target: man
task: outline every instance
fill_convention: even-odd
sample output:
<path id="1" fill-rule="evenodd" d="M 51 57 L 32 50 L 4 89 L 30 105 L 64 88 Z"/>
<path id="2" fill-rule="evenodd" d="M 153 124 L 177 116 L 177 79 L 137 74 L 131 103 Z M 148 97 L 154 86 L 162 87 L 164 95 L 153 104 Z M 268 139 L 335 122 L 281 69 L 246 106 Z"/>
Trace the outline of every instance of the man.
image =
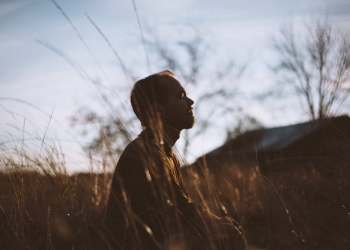
<path id="1" fill-rule="evenodd" d="M 232 224 L 230 219 L 222 219 L 208 212 L 190 198 L 181 176 L 179 161 L 172 151 L 173 146 L 180 136 L 180 132 L 184 129 L 189 129 L 193 127 L 195 120 L 192 106 L 194 102 L 187 96 L 187 92 L 175 76 L 169 71 L 163 71 L 140 80 L 136 82 L 131 92 L 131 102 L 133 110 L 144 128 L 141 134 L 126 147 L 118 162 L 113 178 L 110 196 L 107 207 L 105 221 L 109 231 L 109 244 L 116 249 L 148 249 L 152 250 L 161 249 L 192 249 L 244 249 L 246 243 L 244 238 L 238 230 Z M 212 235 L 217 228 L 225 233 L 231 234 L 232 238 L 228 245 L 232 244 L 232 248 L 219 248 L 218 237 Z"/>

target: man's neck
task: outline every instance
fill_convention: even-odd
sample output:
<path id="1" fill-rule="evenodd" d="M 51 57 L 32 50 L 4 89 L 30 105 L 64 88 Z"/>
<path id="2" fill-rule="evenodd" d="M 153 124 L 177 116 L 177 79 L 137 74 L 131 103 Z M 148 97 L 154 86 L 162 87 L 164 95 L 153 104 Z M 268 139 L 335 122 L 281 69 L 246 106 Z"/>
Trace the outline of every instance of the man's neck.
<path id="1" fill-rule="evenodd" d="M 163 145 L 164 141 L 171 147 L 173 147 L 177 140 L 179 139 L 181 131 L 171 126 L 167 125 L 166 124 L 163 128 L 163 129 L 158 128 L 146 127 L 144 131 L 149 131 L 152 133 L 152 137 L 154 137 L 154 139 L 158 140 L 159 143 Z"/>
<path id="2" fill-rule="evenodd" d="M 165 138 L 164 138 L 168 144 L 172 147 L 173 147 L 176 142 L 180 137 L 180 133 L 181 131 L 171 126 L 167 125 L 165 125 L 164 128 L 164 132 Z"/>

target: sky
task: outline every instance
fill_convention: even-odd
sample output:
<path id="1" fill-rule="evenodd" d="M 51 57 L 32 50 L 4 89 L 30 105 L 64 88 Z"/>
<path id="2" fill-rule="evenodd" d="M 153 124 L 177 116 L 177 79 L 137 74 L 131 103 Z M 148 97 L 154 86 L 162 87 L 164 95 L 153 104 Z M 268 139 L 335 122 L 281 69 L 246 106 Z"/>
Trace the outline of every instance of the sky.
<path id="1" fill-rule="evenodd" d="M 69 18 L 79 35 L 53 2 L 49 0 L 0 0 L 0 141 L 3 145 L 17 141 L 26 141 L 28 150 L 39 151 L 43 139 L 59 141 L 66 156 L 67 165 L 70 171 L 84 171 L 88 169 L 85 156 L 80 147 L 86 142 L 69 124 L 69 118 L 83 106 L 90 107 L 98 112 L 104 113 L 96 99 L 97 88 L 85 79 L 88 77 L 109 86 L 116 86 L 118 101 L 124 106 L 128 105 L 128 94 L 132 81 L 126 81 L 118 59 L 88 17 L 98 26 L 123 61 L 127 69 L 137 78 L 141 78 L 152 72 L 163 70 L 153 57 L 148 71 L 144 49 L 132 0 L 109 0 L 105 1 L 83 0 L 55 0 Z M 284 1 L 272 0 L 259 1 L 255 0 L 179 0 L 175 1 L 145 0 L 134 0 L 144 33 L 151 28 L 164 42 L 190 37 L 195 30 L 200 32 L 206 40 L 212 45 L 211 52 L 217 58 L 224 60 L 228 57 L 233 58 L 239 64 L 248 64 L 247 72 L 240 81 L 240 88 L 249 93 L 273 84 L 275 80 L 267 65 L 273 62 L 269 45 L 269 40 L 283 24 L 293 22 L 297 28 L 306 20 L 326 15 L 340 24 L 347 26 L 350 22 L 350 2 L 346 0 L 288 0 Z M 302 114 L 297 106 L 287 102 L 278 104 L 281 108 L 275 108 L 272 103 L 247 102 L 241 101 L 247 112 L 255 116 L 267 127 L 290 124 L 306 120 L 306 116 Z M 223 142 L 225 134 L 216 132 L 211 134 L 205 134 L 190 147 L 189 162 L 218 146 Z M 131 128 L 133 136 L 138 134 L 139 127 Z M 289 106 L 287 113 L 283 106 Z"/>

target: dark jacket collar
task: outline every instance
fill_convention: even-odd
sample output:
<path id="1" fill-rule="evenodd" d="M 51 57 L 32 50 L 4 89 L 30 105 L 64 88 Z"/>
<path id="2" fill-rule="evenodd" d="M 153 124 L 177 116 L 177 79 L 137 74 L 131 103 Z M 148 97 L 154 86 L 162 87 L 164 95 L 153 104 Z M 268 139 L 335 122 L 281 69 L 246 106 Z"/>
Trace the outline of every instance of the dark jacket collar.
<path id="1" fill-rule="evenodd" d="M 162 132 L 154 131 L 149 128 L 146 128 L 140 133 L 139 138 L 141 138 L 143 140 L 146 145 L 152 145 L 161 147 L 168 156 L 172 156 L 173 154 L 172 146 L 171 146 L 169 137 L 168 139 L 166 135 L 164 132 Z"/>

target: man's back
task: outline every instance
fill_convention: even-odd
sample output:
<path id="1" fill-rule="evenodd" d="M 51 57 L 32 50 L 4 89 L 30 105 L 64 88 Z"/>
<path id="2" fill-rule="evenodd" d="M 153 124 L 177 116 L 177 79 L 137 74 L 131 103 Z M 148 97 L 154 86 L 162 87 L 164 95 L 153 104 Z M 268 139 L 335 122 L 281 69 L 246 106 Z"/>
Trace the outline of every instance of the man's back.
<path id="1" fill-rule="evenodd" d="M 158 142 L 152 132 L 147 128 L 133 141 L 128 145 L 119 160 L 114 174 L 113 179 L 110 198 L 108 203 L 106 215 L 106 223 L 114 236 L 116 236 L 117 244 L 128 245 L 138 242 L 141 243 L 144 249 L 156 249 L 156 243 L 164 244 L 169 236 L 179 235 L 189 233 L 205 233 L 204 227 L 201 223 L 198 212 L 201 207 L 192 201 L 189 197 L 181 177 L 179 163 L 170 146 L 166 143 Z"/>
<path id="2" fill-rule="evenodd" d="M 115 249 L 148 249 L 152 250 L 161 249 L 168 249 L 175 246 L 181 249 L 222 249 L 222 239 L 229 239 L 235 247 L 229 249 L 244 249 L 245 241 L 238 229 L 231 224 L 232 220 L 215 216 L 190 199 L 181 177 L 179 161 L 172 151 L 172 147 L 179 138 L 182 130 L 192 128 L 195 122 L 193 107 L 194 101 L 187 96 L 187 91 L 174 74 L 169 71 L 164 71 L 149 76 L 136 82 L 131 90 L 130 101 L 135 114 L 146 129 L 132 142 L 128 145 L 119 160 L 114 175 L 105 220 L 110 232 L 110 241 Z M 229 238 L 223 236 L 230 234 Z"/>

